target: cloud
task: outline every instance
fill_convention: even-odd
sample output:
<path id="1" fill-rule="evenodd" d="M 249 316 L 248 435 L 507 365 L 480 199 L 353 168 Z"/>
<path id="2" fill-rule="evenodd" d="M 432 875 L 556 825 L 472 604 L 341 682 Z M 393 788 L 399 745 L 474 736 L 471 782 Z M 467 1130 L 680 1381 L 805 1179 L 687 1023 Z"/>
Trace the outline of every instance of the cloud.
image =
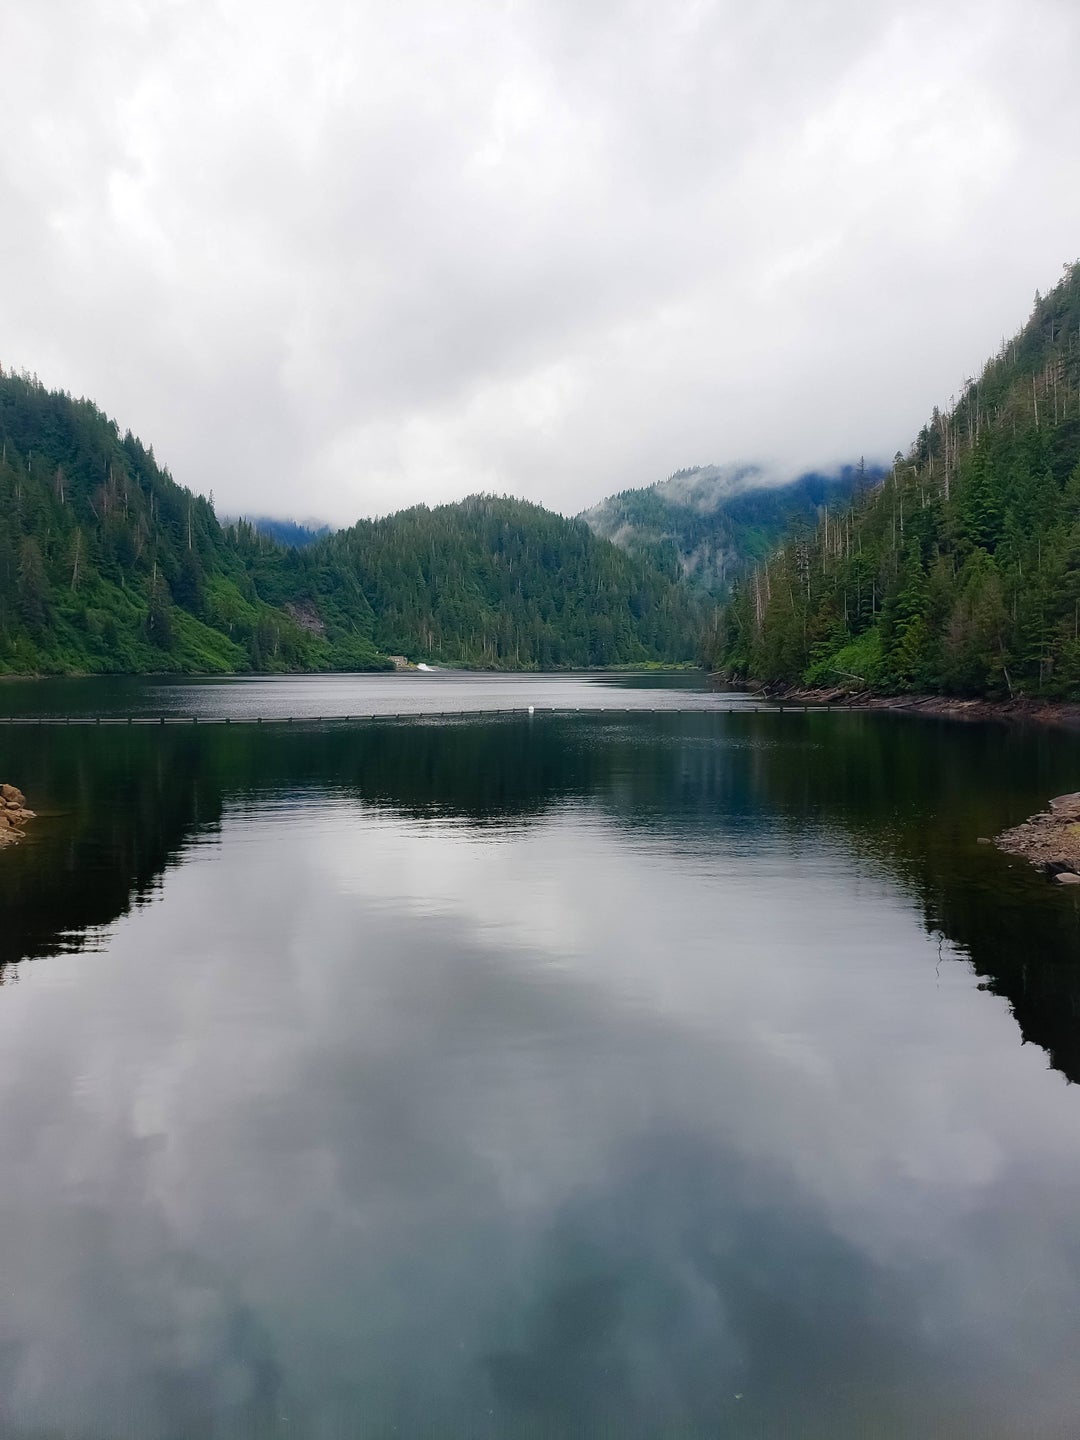
<path id="1" fill-rule="evenodd" d="M 1063 0 L 926 3 L 634 3 L 370 3 L 319 0 L 304 9 L 250 0 L 55 0 L 49 7 L 13 0 L 0 19 L 5 68 L 0 117 L 7 140 L 0 163 L 0 361 L 92 398 L 152 443 L 177 477 L 234 510 L 317 512 L 336 521 L 483 488 L 510 490 L 570 511 L 688 464 L 753 459 L 791 469 L 895 451 L 1025 315 L 1035 287 L 1047 288 L 1076 250 L 1079 98 L 1046 83 L 1047 47 L 1068 54 L 1080 38 L 1080 14 Z"/>

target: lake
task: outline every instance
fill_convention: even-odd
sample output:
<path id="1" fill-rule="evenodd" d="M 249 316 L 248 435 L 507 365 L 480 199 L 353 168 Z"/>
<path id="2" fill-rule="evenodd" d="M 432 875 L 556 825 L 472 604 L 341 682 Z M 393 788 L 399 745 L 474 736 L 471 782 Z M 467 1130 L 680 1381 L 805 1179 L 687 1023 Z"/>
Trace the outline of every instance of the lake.
<path id="1" fill-rule="evenodd" d="M 403 676 L 211 681 L 90 680 L 5 684 L 3 715 L 196 716 L 262 725 L 0 726 L 0 778 L 20 785 L 41 817 L 0 863 L 0 1432 L 8 1440 L 181 1440 L 308 1437 L 1073 1437 L 1080 1400 L 1080 909 L 1077 898 L 979 841 L 1080 784 L 1080 735 L 869 713 L 762 713 L 710 692 L 701 676 Z"/>

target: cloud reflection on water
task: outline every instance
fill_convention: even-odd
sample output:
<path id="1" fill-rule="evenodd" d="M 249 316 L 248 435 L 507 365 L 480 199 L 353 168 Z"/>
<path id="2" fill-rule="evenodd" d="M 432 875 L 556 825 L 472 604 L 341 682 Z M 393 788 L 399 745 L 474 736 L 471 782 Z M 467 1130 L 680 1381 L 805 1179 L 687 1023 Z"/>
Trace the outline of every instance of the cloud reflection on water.
<path id="1" fill-rule="evenodd" d="M 564 809 L 508 832 L 398 816 L 310 793 L 284 808 L 248 801 L 226 811 L 220 836 L 170 872 L 159 902 L 120 920 L 105 954 L 36 966 L 0 1006 L 1 1145 L 10 1178 L 0 1199 L 7 1306 L 2 1325 L 8 1432 L 52 1426 L 76 1435 L 333 1434 L 335 1425 L 419 1433 L 438 1415 L 452 1434 L 656 1433 L 663 1424 L 730 1433 L 929 1433 L 947 1417 L 988 1435 L 1076 1412 L 1070 1353 L 1078 1337 L 1067 1292 L 1080 1278 L 1071 1217 L 1080 1188 L 1074 1097 L 960 966 L 942 969 L 908 899 L 847 863 L 836 845 L 808 843 L 798 874 L 782 875 L 783 832 L 764 823 L 756 857 L 693 831 L 651 839 L 592 809 Z"/>

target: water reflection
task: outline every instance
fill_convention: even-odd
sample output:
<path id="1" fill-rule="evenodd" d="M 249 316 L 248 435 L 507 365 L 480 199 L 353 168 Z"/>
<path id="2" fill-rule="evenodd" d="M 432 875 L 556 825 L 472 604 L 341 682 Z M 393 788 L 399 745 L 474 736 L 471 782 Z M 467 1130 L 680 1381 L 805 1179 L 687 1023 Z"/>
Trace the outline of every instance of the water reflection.
<path id="1" fill-rule="evenodd" d="M 0 872 L 0 969 L 22 959 L 78 948 L 151 894 L 190 838 L 218 827 L 224 806 L 295 792 L 339 793 L 413 817 L 447 816 L 486 826 L 528 821 L 556 806 L 587 799 L 651 840 L 704 847 L 757 846 L 779 831 L 795 856 L 822 831 L 838 836 L 861 862 L 891 874 L 918 898 L 928 930 L 945 936 L 966 953 L 991 990 L 1009 999 L 1025 1037 L 1041 1045 L 1070 1080 L 1080 1078 L 1080 907 L 1072 896 L 1049 896 L 1028 869 L 977 843 L 1074 784 L 1080 765 L 1080 741 L 1068 734 L 987 726 L 963 727 L 882 715 L 702 715 L 668 714 L 372 724 L 338 729 L 310 726 L 200 731 L 181 729 L 9 731 L 4 737 L 4 763 L 48 814 L 27 845 L 6 854 Z"/>
<path id="2" fill-rule="evenodd" d="M 1078 756 L 1073 742 L 856 717 L 667 716 L 361 727 L 357 729 L 19 733 L 3 761 L 51 815 L 0 867 L 6 958 L 57 952 L 93 925 L 102 953 L 20 968 L 28 980 L 0 995 L 0 1274 L 0 1433 L 85 1436 L 382 1435 L 1064 1435 L 1080 1401 L 1074 1370 L 1080 1166 L 1074 1097 L 958 964 L 937 967 L 925 926 L 941 926 L 1010 997 L 1023 1025 L 1057 1027 L 1075 952 L 1075 906 L 973 841 L 1063 785 Z M 169 871 L 158 902 L 121 917 Z M 1049 988 L 1032 988 L 1033 935 Z M 1008 789 L 985 792 L 995 767 L 1010 775 Z"/>

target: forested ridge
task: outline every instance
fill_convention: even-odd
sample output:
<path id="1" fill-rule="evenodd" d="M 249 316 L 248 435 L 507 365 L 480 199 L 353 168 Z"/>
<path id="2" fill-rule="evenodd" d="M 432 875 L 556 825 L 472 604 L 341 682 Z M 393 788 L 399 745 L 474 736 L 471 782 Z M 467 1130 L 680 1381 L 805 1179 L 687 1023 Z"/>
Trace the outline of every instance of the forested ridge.
<path id="1" fill-rule="evenodd" d="M 1044 297 L 1038 295 L 1028 324 L 992 358 L 947 411 L 935 411 L 905 456 L 899 452 L 886 478 L 841 509 L 825 509 L 815 525 L 795 533 L 738 584 L 730 602 L 719 611 L 710 647 L 715 668 L 734 676 L 793 686 L 841 686 L 854 690 L 1080 699 L 1080 263 L 1066 267 L 1062 280 Z"/>
<path id="2" fill-rule="evenodd" d="M 679 583 L 677 566 L 629 556 L 607 541 L 596 539 L 582 521 L 566 519 L 527 501 L 476 495 L 454 505 L 412 507 L 384 519 L 362 522 L 325 540 L 321 549 L 334 569 L 361 584 L 376 613 L 375 639 L 384 650 L 417 651 L 438 662 L 457 660 L 476 665 L 539 668 L 694 660 L 700 655 L 700 622 L 693 599 Z"/>
<path id="3" fill-rule="evenodd" d="M 47 390 L 30 376 L 0 376 L 0 670 L 12 673 L 139 672 L 224 672 L 266 669 L 378 668 L 385 664 L 370 639 L 370 618 L 308 559 L 310 552 L 292 555 L 290 579 L 272 599 L 260 593 L 252 563 L 266 544 L 248 524 L 223 529 L 209 501 L 178 485 L 136 436 L 124 433 L 90 402 Z M 306 624 L 312 597 L 322 600 L 327 593 L 317 625 Z"/>
<path id="4" fill-rule="evenodd" d="M 696 659 L 700 646 L 699 614 L 673 574 L 647 560 L 633 560 L 576 522 L 515 500 L 481 497 L 433 510 L 419 507 L 287 548 L 248 522 L 220 525 L 210 501 L 177 484 L 139 439 L 120 429 L 91 402 L 48 390 L 29 375 L 0 374 L 0 673 L 225 672 L 387 668 L 391 652 L 439 662 L 513 668 L 647 663 Z"/>
<path id="5" fill-rule="evenodd" d="M 608 538 L 632 555 L 643 556 L 669 568 L 674 565 L 691 587 L 717 597 L 726 596 L 733 582 L 767 555 L 792 525 L 815 522 L 823 506 L 843 506 L 856 489 L 881 478 L 885 471 L 861 464 L 842 467 L 834 473 L 808 472 L 779 484 L 757 466 L 702 466 L 678 471 L 663 482 L 614 494 L 581 515 L 595 534 Z"/>

